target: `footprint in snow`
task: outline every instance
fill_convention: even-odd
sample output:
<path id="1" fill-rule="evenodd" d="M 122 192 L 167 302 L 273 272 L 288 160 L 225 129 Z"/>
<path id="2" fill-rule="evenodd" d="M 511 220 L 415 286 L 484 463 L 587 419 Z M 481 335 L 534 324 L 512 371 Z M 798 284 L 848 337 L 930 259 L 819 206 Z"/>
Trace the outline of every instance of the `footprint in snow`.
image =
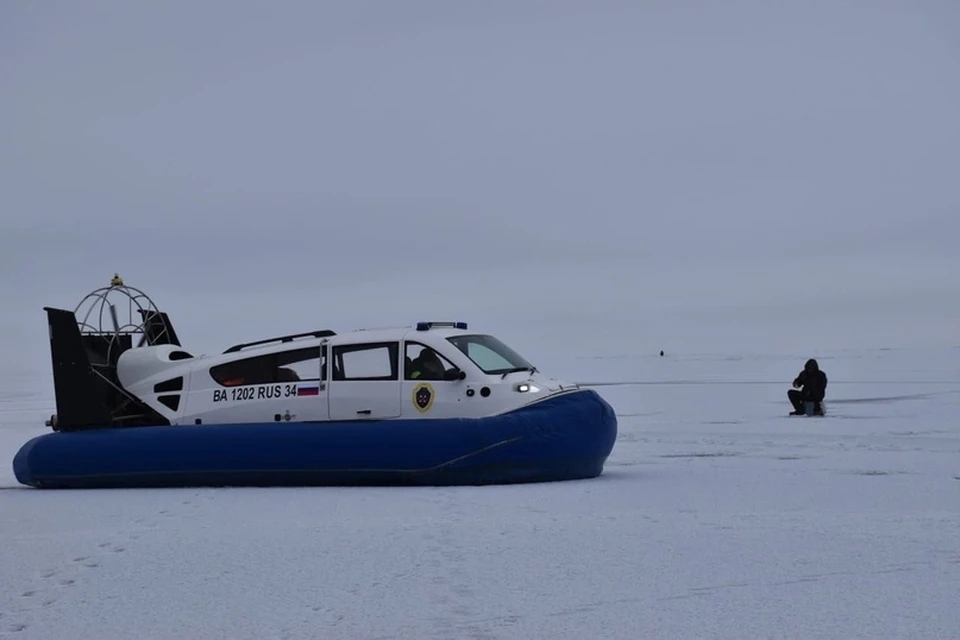
<path id="1" fill-rule="evenodd" d="M 74 558 L 73 562 L 80 564 L 86 567 L 91 568 L 99 566 L 98 562 L 94 560 L 90 560 L 90 556 L 79 556 L 81 557 Z"/>

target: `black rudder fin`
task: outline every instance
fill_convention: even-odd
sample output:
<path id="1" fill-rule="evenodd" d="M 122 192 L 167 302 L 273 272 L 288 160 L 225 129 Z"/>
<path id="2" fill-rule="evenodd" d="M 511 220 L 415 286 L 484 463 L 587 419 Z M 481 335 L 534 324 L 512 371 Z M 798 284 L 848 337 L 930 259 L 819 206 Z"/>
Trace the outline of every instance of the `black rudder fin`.
<path id="1" fill-rule="evenodd" d="M 108 426 L 111 421 L 110 411 L 103 399 L 99 386 L 99 381 L 91 366 L 74 313 L 66 310 L 44 307 L 47 314 L 57 413 L 51 424 L 55 430 L 70 430 Z"/>
<path id="2" fill-rule="evenodd" d="M 168 344 L 178 346 L 182 346 L 171 322 L 166 312 L 141 309 L 139 310 L 144 322 L 144 332 L 150 345 Z"/>

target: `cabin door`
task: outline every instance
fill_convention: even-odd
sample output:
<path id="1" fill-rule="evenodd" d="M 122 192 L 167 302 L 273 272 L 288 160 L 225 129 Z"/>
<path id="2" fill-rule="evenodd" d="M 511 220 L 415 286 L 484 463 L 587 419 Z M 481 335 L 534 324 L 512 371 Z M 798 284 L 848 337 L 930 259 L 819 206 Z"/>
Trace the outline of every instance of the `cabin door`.
<path id="1" fill-rule="evenodd" d="M 277 412 L 273 416 L 280 415 L 282 420 L 286 420 L 288 415 L 293 419 L 299 421 L 324 421 L 328 419 L 328 398 L 326 377 L 327 345 L 321 345 L 319 349 L 315 347 L 287 352 L 289 356 L 285 358 L 283 353 L 278 354 L 280 367 L 277 372 L 277 379 L 282 390 L 278 396 L 280 400 L 276 405 Z"/>
<path id="2" fill-rule="evenodd" d="M 332 375 L 328 392 L 330 420 L 390 419 L 400 417 L 400 391 L 399 342 L 378 342 L 333 346 L 331 352 Z"/>
<path id="3" fill-rule="evenodd" d="M 416 341 L 406 340 L 405 345 L 405 367 L 401 398 L 403 417 L 428 418 L 471 417 L 470 412 L 487 408 L 486 403 L 466 403 L 461 400 L 467 385 L 458 378 L 451 378 L 450 374 L 458 371 L 458 367 L 445 356 L 432 348 Z"/>

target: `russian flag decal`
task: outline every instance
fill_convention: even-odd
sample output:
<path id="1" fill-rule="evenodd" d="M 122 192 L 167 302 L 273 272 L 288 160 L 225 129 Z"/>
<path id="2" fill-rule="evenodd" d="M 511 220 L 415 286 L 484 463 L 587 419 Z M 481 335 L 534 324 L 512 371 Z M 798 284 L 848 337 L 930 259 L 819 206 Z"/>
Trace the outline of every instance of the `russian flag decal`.
<path id="1" fill-rule="evenodd" d="M 307 384 L 305 385 L 298 385 L 296 394 L 299 396 L 315 396 L 319 394 L 319 384 Z"/>

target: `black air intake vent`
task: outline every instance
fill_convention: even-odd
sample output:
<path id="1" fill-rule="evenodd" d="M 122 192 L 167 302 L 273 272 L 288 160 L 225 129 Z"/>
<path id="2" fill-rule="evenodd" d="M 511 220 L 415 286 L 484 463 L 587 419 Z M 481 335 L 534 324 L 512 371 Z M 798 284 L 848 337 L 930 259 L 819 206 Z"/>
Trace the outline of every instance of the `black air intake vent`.
<path id="1" fill-rule="evenodd" d="M 184 382 L 184 378 L 182 376 L 159 383 L 154 386 L 154 393 L 162 393 L 174 391 L 182 391 Z"/>
<path id="2" fill-rule="evenodd" d="M 179 409 L 180 399 L 181 395 L 164 395 L 158 397 L 158 401 L 173 411 L 177 411 Z"/>

